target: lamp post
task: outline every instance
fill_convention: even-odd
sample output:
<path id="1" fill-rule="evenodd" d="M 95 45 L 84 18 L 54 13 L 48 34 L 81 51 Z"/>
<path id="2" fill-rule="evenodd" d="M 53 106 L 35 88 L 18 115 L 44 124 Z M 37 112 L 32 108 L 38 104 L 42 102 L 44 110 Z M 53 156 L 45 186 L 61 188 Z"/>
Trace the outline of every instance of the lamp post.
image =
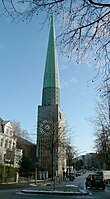
<path id="1" fill-rule="evenodd" d="M 37 175 L 38 171 L 38 157 L 36 157 L 35 170 L 35 184 L 37 183 L 38 173 Z"/>

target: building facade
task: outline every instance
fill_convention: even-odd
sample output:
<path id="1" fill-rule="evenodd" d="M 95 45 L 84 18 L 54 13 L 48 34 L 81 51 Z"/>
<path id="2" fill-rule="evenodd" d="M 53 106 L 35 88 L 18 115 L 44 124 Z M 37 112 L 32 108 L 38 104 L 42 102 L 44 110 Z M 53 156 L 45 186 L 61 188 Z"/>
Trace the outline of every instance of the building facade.
<path id="1" fill-rule="evenodd" d="M 8 166 L 12 166 L 16 168 L 19 168 L 21 159 L 22 159 L 22 149 L 18 149 L 16 146 L 17 141 L 17 137 L 15 135 L 13 126 L 11 122 L 12 121 L 4 121 L 1 117 L 0 120 L 0 165 L 4 165 L 4 164 Z"/>
<path id="2" fill-rule="evenodd" d="M 60 84 L 59 73 L 58 62 L 56 46 L 55 32 L 54 21 L 52 16 L 51 22 L 49 38 L 48 45 L 46 60 L 44 76 L 42 95 L 42 105 L 38 107 L 38 111 L 37 132 L 37 152 L 38 166 L 40 170 L 45 170 L 52 174 L 53 172 L 59 175 L 63 171 L 61 170 L 66 170 L 66 120 L 64 115 L 60 107 Z"/>

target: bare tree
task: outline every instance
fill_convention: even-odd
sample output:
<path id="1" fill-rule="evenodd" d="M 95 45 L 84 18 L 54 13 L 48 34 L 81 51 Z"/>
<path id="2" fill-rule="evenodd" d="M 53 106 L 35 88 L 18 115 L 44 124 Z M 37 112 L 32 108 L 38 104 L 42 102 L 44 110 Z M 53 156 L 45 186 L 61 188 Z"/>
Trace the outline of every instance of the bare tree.
<path id="1" fill-rule="evenodd" d="M 92 120 L 91 121 L 94 127 L 95 143 L 95 147 L 97 155 L 97 159 L 99 163 L 101 168 L 106 168 L 106 169 L 110 168 L 110 128 L 109 124 L 108 109 L 108 105 L 107 103 L 99 102 L 96 111 L 96 117 L 92 118 Z"/>
<path id="2" fill-rule="evenodd" d="M 99 75 L 99 72 L 102 72 L 103 76 L 109 75 L 110 73 L 110 33 L 110 2 L 103 0 L 78 0 L 80 1 L 72 0 L 41 0 L 1 0 L 1 15 L 7 16 L 14 21 L 16 18 L 18 23 L 20 20 L 29 22 L 34 16 L 38 15 L 43 12 L 44 14 L 44 21 L 46 21 L 53 12 L 60 28 L 58 32 L 58 41 L 61 45 L 61 51 L 70 58 L 76 54 L 76 60 L 78 64 L 82 59 L 87 60 L 93 64 Z"/>
<path id="3" fill-rule="evenodd" d="M 61 164 L 62 165 L 63 160 L 64 162 L 64 158 L 66 162 L 66 124 L 64 120 L 61 120 L 58 122 L 55 120 L 54 111 L 52 111 L 48 119 L 43 121 L 40 125 L 39 131 L 40 129 L 40 135 L 38 139 L 38 154 L 42 153 L 43 157 L 43 159 L 39 159 L 39 163 L 40 169 L 47 170 L 51 173 L 52 179 L 54 181 L 55 173 L 58 169 L 59 166 L 57 165 Z M 39 158 L 39 154 L 38 157 Z"/>
<path id="4" fill-rule="evenodd" d="M 20 123 L 15 121 L 12 121 L 13 128 L 14 130 L 14 134 L 15 136 L 19 136 L 19 138 L 22 134 L 22 131 Z"/>
<path id="5" fill-rule="evenodd" d="M 70 177 L 71 167 L 72 165 L 73 167 L 73 160 L 77 152 L 78 151 L 76 151 L 74 146 L 72 146 L 70 138 L 68 139 L 67 140 L 66 152 L 67 160 L 67 165 L 69 168 L 69 175 Z"/>
<path id="6" fill-rule="evenodd" d="M 12 123 L 14 130 L 14 136 L 18 137 L 16 138 L 20 137 L 25 139 L 29 141 L 31 141 L 31 139 L 28 131 L 26 130 L 24 130 L 21 128 L 21 124 L 20 123 L 13 120 Z"/>
<path id="7" fill-rule="evenodd" d="M 102 81 L 101 87 L 99 86 L 98 90 L 103 101 L 103 102 L 106 101 L 108 108 L 108 110 L 109 124 L 110 127 L 110 76 L 108 76 L 103 80 L 105 81 Z"/>
<path id="8" fill-rule="evenodd" d="M 97 148 L 98 157 L 99 155 L 100 157 L 99 161 L 101 162 L 103 168 L 109 169 L 110 167 L 110 159 L 109 161 L 110 155 L 109 156 L 110 152 L 110 135 L 108 129 L 106 129 L 106 128 L 102 126 L 102 130 L 101 132 L 96 134 L 97 137 L 95 141 Z"/>

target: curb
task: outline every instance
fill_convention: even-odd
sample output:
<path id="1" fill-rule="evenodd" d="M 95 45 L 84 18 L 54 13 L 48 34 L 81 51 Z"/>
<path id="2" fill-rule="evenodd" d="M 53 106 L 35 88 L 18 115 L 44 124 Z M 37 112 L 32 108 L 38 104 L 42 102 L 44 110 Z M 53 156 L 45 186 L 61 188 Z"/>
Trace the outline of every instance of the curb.
<path id="1" fill-rule="evenodd" d="M 32 190 L 21 190 L 22 193 L 29 194 L 50 194 L 54 195 L 52 194 L 56 195 L 54 194 L 59 195 L 89 195 L 89 193 L 84 191 L 78 192 L 72 192 L 58 191 L 46 191 Z"/>

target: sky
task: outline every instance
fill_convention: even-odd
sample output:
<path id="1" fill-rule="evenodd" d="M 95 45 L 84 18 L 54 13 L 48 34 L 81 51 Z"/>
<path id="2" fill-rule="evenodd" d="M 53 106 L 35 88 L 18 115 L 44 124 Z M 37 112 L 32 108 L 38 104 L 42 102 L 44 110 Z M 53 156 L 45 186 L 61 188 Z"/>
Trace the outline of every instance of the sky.
<path id="1" fill-rule="evenodd" d="M 42 29 L 38 19 L 34 18 L 31 22 L 27 24 L 22 22 L 16 24 L 11 22 L 5 19 L 0 19 L 0 84 L 1 88 L 0 107 L 0 117 L 6 120 L 14 120 L 20 123 L 22 129 L 27 130 L 30 135 L 33 142 L 36 142 L 36 137 L 37 111 L 38 105 L 41 105 L 42 92 L 43 84 L 43 79 L 45 64 L 48 41 L 50 24 L 46 23 Z M 74 57 L 70 60 L 62 56 L 58 46 L 57 48 L 60 77 L 60 106 L 66 117 L 68 126 L 72 129 L 71 139 L 72 143 L 76 148 L 80 154 L 88 153 L 93 151 L 94 142 L 93 129 L 89 122 L 88 123 L 88 118 L 95 114 L 94 110 L 95 108 L 97 97 L 95 90 L 95 84 L 91 83 L 91 79 L 93 78 L 95 74 L 92 66 L 88 65 L 84 60 L 81 64 L 76 64 Z M 57 27 L 57 24 L 54 25 Z"/>

